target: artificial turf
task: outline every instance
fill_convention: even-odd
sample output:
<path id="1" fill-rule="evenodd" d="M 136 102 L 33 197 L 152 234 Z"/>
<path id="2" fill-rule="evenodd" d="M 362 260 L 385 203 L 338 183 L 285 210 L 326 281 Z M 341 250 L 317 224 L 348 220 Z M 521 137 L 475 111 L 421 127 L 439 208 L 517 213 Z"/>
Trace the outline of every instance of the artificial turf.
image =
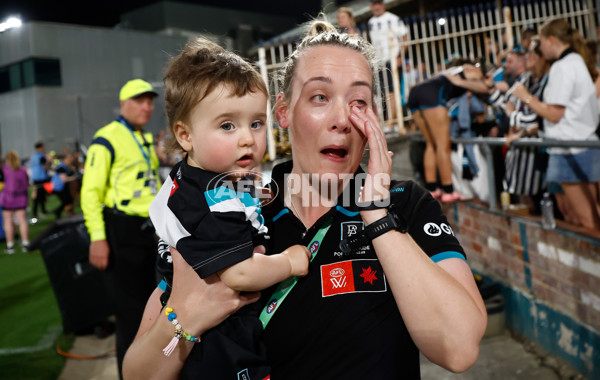
<path id="1" fill-rule="evenodd" d="M 11 255 L 5 253 L 6 245 L 4 241 L 0 245 L 0 380 L 8 379 L 13 380 L 56 380 L 65 365 L 65 358 L 57 353 L 56 348 L 58 344 L 65 351 L 70 349 L 74 340 L 74 334 L 62 334 L 62 321 L 58 307 L 40 251 L 21 252 L 18 240 L 15 253 Z M 53 216 L 47 216 L 35 224 L 30 225 L 30 241 L 32 241 L 54 221 Z M 58 206 L 56 197 L 50 197 L 47 204 L 49 211 Z"/>

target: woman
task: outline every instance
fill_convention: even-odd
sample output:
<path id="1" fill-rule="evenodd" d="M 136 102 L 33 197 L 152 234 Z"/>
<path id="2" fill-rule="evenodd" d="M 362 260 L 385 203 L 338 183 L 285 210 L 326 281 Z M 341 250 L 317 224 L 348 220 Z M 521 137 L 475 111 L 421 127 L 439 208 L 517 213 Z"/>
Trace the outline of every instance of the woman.
<path id="1" fill-rule="evenodd" d="M 356 27 L 356 23 L 351 9 L 347 7 L 340 7 L 337 13 L 337 17 L 338 29 L 340 33 L 344 33 L 361 35 L 360 29 Z"/>
<path id="2" fill-rule="evenodd" d="M 513 94 L 544 119 L 544 134 L 547 138 L 561 140 L 599 140 L 595 132 L 598 124 L 598 108 L 594 83 L 597 73 L 594 60 L 589 53 L 579 32 L 563 19 L 556 19 L 545 23 L 540 29 L 541 50 L 546 60 L 555 60 L 551 67 L 542 100 L 531 94 L 521 83 L 515 86 Z M 551 147 L 548 151 L 550 155 L 546 177 L 546 181 L 560 183 L 569 204 L 573 207 L 579 221 L 584 227 L 595 230 L 600 230 L 600 205 L 598 201 L 598 188 L 600 181 L 600 150 L 594 149 Z"/>
<path id="3" fill-rule="evenodd" d="M 307 244 L 314 252 L 308 275 L 284 290 L 263 292 L 261 320 L 266 327 L 264 335 L 273 378 L 288 379 L 338 378 L 419 379 L 419 350 L 438 365 L 456 372 L 464 371 L 476 361 L 479 343 L 486 326 L 486 310 L 463 254 L 437 202 L 413 182 L 390 182 L 391 158 L 374 107 L 375 60 L 372 46 L 361 38 L 336 32 L 331 24 L 316 21 L 282 71 L 282 92 L 278 95 L 275 109 L 279 126 L 291 129 L 293 160 L 274 168 L 272 188 L 280 191 L 264 210 L 272 239 L 270 248 L 275 253 L 282 244 Z M 161 357 L 160 349 L 172 338 L 173 328 L 160 313 L 159 290 L 149 300 L 139 332 L 125 359 L 124 372 L 126 378 L 176 378 L 184 365 L 194 365 L 192 358 L 201 351 L 201 345 L 180 344 L 170 358 Z M 220 290 L 213 277 L 205 284 L 183 263 L 179 254 L 173 249 L 174 284 L 169 302 L 186 319 L 180 323 L 190 333 L 202 334 L 237 306 L 250 300 L 219 291 L 222 310 L 210 310 L 219 300 L 206 301 L 206 292 Z M 358 167 L 368 141 L 370 154 L 366 174 Z M 370 234 L 363 235 L 363 226 Z"/>
<path id="4" fill-rule="evenodd" d="M 461 199 L 460 194 L 455 191 L 452 182 L 452 165 L 450 151 L 451 147 L 450 140 L 450 118 L 447 107 L 447 103 L 450 99 L 459 97 L 469 90 L 486 94 L 488 88 L 483 81 L 482 69 L 469 64 L 461 64 L 459 60 L 457 65 L 451 64 L 451 68 L 432 78 L 418 84 L 410 91 L 407 106 L 411 110 L 415 123 L 425 138 L 426 146 L 423 158 L 425 186 L 434 198 L 441 198 L 441 202 L 453 202 Z M 438 186 L 438 171 L 441 184 L 441 190 Z"/>
<path id="5" fill-rule="evenodd" d="M 543 183 L 545 182 L 544 174 L 547 166 L 547 153 L 538 147 L 519 147 L 511 146 L 506 156 L 505 163 L 506 167 L 503 185 L 505 191 L 522 197 L 523 203 L 527 204 L 533 214 L 540 214 L 539 204 L 542 198 Z M 509 122 L 510 129 L 507 139 L 507 145 L 523 137 L 537 136 L 539 130 L 543 130 L 542 119 L 519 99 L 512 95 L 512 87 L 503 97 L 501 102 Z M 535 37 L 530 40 L 525 58 L 527 72 L 521 76 L 519 82 L 535 96 L 541 99 L 548 77 L 548 73 L 551 63 L 544 58 L 540 48 L 540 39 Z"/>
<path id="6" fill-rule="evenodd" d="M 6 234 L 7 254 L 13 254 L 15 251 L 14 245 L 15 225 L 14 219 L 15 215 L 19 225 L 19 229 L 22 243 L 22 251 L 27 252 L 29 245 L 28 225 L 26 215 L 26 209 L 28 202 L 28 195 L 29 179 L 26 171 L 21 165 L 20 159 L 18 155 L 15 151 L 11 151 L 6 154 L 5 163 L 3 168 L 4 176 L 4 186 L 0 195 L 0 203 L 2 210 L 4 229 Z"/>

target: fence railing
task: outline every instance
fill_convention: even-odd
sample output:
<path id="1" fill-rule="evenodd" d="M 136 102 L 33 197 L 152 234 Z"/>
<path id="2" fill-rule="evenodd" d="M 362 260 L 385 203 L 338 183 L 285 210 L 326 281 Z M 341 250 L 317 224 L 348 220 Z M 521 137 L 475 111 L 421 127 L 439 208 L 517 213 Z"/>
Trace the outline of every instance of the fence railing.
<path id="1" fill-rule="evenodd" d="M 487 173 L 487 182 L 489 189 L 489 210 L 497 209 L 498 195 L 496 191 L 496 175 L 494 169 L 493 155 L 489 146 L 502 146 L 506 145 L 507 138 L 477 137 L 475 138 L 451 138 L 451 142 L 459 144 L 468 144 L 479 145 L 485 158 Z M 517 147 L 566 147 L 581 148 L 600 149 L 600 140 L 557 140 L 542 138 L 524 138 L 513 141 L 510 145 Z M 421 142 L 425 142 L 424 138 L 420 135 L 413 135 L 411 139 Z"/>
<path id="2" fill-rule="evenodd" d="M 506 2 L 502 8 L 497 7 L 495 3 L 480 3 L 475 5 L 400 19 L 407 32 L 407 40 L 401 41 L 391 38 L 389 42 L 390 51 L 396 51 L 394 44 L 400 44 L 400 65 L 395 59 L 391 59 L 392 83 L 384 81 L 381 92 L 376 91 L 376 100 L 382 125 L 397 124 L 399 134 L 405 134 L 405 122 L 411 119 L 410 111 L 403 109 L 402 105 L 408 97 L 411 87 L 444 69 L 448 61 L 457 56 L 479 59 L 484 58 L 487 62 L 497 63 L 498 55 L 508 49 L 512 49 L 514 43 L 520 43 L 520 30 L 524 27 L 530 27 L 537 31 L 542 23 L 549 19 L 557 17 L 565 18 L 580 31 L 584 38 L 596 39 L 596 26 L 593 0 L 522 0 Z M 272 105 L 279 90 L 276 74 L 299 42 L 300 35 L 289 35 L 285 38 L 274 39 L 264 43 L 258 49 L 258 64 L 264 79 L 268 83 Z M 289 138 L 287 130 L 281 129 L 269 120 L 270 133 L 269 156 L 272 161 L 285 149 L 289 148 Z M 390 89 L 393 82 L 401 85 L 393 86 L 395 104 L 384 102 L 382 97 L 390 98 Z M 368 39 L 370 32 L 364 23 L 360 27 L 364 38 Z M 388 116 L 394 114 L 399 116 L 395 119 L 384 120 L 384 114 Z M 375 25 L 376 28 L 389 27 L 384 25 Z M 391 107 L 395 107 L 397 112 L 391 112 Z M 404 75 L 399 75 L 399 67 Z M 383 112 L 383 106 L 387 108 L 387 112 Z"/>

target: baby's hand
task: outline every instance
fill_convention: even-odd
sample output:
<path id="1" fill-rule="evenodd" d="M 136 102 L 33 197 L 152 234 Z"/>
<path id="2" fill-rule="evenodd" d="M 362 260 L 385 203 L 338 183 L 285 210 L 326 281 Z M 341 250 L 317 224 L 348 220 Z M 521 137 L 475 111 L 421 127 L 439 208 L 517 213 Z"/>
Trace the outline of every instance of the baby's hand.
<path id="1" fill-rule="evenodd" d="M 305 246 L 301 245 L 293 245 L 281 253 L 287 256 L 291 266 L 291 276 L 297 276 L 301 277 L 305 276 L 308 272 L 308 268 L 311 256 L 310 252 Z"/>

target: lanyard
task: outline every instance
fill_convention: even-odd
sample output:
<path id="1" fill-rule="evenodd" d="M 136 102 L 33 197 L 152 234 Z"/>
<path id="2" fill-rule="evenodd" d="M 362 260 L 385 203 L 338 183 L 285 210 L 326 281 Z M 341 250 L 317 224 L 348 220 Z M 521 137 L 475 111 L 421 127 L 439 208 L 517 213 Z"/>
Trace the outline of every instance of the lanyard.
<path id="1" fill-rule="evenodd" d="M 149 172 L 148 176 L 152 175 L 152 172 L 150 158 L 151 153 L 150 152 L 150 144 L 147 148 L 148 152 L 146 151 L 135 136 L 133 127 L 126 119 L 119 115 L 117 121 L 126 126 L 130 133 L 131 133 L 132 137 L 137 144 L 147 164 Z M 139 131 L 145 146 L 147 144 L 144 135 L 143 131 Z"/>
<path id="2" fill-rule="evenodd" d="M 292 289 L 297 283 L 299 279 L 298 277 L 290 277 L 280 283 L 271 297 L 270 300 L 262 311 L 259 317 L 264 329 L 266 326 L 276 311 Z M 312 240 L 307 246 L 312 254 L 310 261 L 312 261 L 316 256 L 321 246 L 321 244 L 333 221 L 333 217 L 327 221 L 315 235 Z"/>

